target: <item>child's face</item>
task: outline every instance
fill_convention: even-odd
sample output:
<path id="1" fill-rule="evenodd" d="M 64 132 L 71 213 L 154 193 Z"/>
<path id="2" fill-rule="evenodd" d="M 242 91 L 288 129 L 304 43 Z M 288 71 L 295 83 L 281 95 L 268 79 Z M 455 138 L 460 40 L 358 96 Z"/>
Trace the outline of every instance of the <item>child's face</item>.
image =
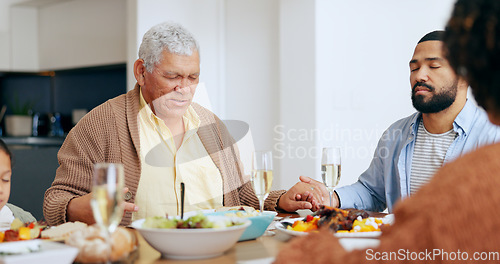
<path id="1" fill-rule="evenodd" d="M 1 151 L 0 152 L 0 208 L 3 208 L 7 202 L 9 198 L 10 194 L 11 180 L 11 165 L 10 158 L 5 152 Z"/>

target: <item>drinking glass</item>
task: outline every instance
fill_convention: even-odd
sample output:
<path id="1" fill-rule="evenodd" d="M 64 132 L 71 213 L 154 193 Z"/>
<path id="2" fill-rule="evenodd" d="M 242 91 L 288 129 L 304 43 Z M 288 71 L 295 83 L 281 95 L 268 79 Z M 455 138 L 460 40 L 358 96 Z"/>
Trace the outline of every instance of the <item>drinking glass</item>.
<path id="1" fill-rule="evenodd" d="M 333 202 L 332 199 L 334 187 L 338 185 L 341 175 L 341 151 L 339 147 L 325 147 L 322 151 L 321 170 L 321 174 L 324 185 L 328 189 L 330 198 L 330 206 L 333 206 Z"/>
<path id="2" fill-rule="evenodd" d="M 124 181 L 124 170 L 122 164 L 110 163 L 98 163 L 94 165 L 94 172 L 92 194 L 91 205 L 94 217 L 97 224 L 106 230 L 108 235 L 114 232 L 121 220 L 123 215 L 123 203 L 124 199 L 123 195 Z"/>
<path id="3" fill-rule="evenodd" d="M 264 206 L 264 202 L 270 192 L 272 184 L 273 179 L 272 166 L 272 151 L 255 151 L 252 156 L 252 175 L 251 180 L 255 193 L 259 200 L 260 212 L 263 212 Z"/>

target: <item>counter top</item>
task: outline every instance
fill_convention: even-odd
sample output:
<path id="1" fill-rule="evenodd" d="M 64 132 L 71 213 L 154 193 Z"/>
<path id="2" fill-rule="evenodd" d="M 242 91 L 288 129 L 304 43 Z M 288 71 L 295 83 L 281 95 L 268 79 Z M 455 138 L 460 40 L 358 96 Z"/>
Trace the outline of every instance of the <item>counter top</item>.
<path id="1" fill-rule="evenodd" d="M 61 146 L 65 139 L 65 137 L 2 137 L 2 140 L 8 145 L 19 145 L 40 146 Z"/>

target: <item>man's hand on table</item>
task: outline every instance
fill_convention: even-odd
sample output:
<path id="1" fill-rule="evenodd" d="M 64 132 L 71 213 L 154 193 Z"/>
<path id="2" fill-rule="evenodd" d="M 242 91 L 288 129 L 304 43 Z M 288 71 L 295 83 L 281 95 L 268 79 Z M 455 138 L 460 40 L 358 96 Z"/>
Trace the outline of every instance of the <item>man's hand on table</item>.
<path id="1" fill-rule="evenodd" d="M 309 209 L 313 211 L 317 211 L 319 209 L 319 205 L 329 202 L 328 192 L 322 183 L 311 179 L 309 177 L 299 176 L 301 181 L 297 183 L 284 194 L 281 197 L 278 204 L 278 208 L 286 211 L 291 212 L 301 209 Z"/>
<path id="2" fill-rule="evenodd" d="M 92 193 L 90 193 L 85 195 L 72 199 L 67 206 L 67 210 L 66 214 L 67 220 L 71 222 L 78 221 L 86 223 L 90 225 L 95 223 L 95 221 L 90 203 L 92 197 Z M 124 202 L 124 213 L 129 211 L 131 212 L 135 212 L 139 209 L 136 205 L 132 203 Z M 127 193 L 129 189 L 124 187 L 124 193 Z"/>

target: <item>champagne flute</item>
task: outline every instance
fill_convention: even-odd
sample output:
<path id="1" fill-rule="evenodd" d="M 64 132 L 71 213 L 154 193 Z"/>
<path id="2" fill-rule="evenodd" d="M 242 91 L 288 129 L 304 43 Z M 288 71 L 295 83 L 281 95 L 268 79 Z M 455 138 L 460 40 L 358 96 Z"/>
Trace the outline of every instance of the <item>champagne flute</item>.
<path id="1" fill-rule="evenodd" d="M 272 168 L 272 151 L 255 151 L 252 156 L 252 175 L 251 180 L 255 193 L 259 200 L 260 212 L 264 212 L 264 202 L 270 192 L 272 184 L 273 179 Z"/>
<path id="2" fill-rule="evenodd" d="M 327 147 L 322 150 L 321 170 L 321 174 L 324 185 L 328 189 L 330 198 L 330 205 L 332 208 L 333 204 L 332 198 L 334 187 L 338 185 L 341 175 L 341 154 L 340 147 Z"/>
<path id="3" fill-rule="evenodd" d="M 106 240 L 111 250 L 111 234 L 115 231 L 121 220 L 124 212 L 123 205 L 124 199 L 123 195 L 124 181 L 124 172 L 122 164 L 110 163 L 98 163 L 94 165 L 94 173 L 91 204 L 94 217 L 96 222 L 104 231 Z"/>

